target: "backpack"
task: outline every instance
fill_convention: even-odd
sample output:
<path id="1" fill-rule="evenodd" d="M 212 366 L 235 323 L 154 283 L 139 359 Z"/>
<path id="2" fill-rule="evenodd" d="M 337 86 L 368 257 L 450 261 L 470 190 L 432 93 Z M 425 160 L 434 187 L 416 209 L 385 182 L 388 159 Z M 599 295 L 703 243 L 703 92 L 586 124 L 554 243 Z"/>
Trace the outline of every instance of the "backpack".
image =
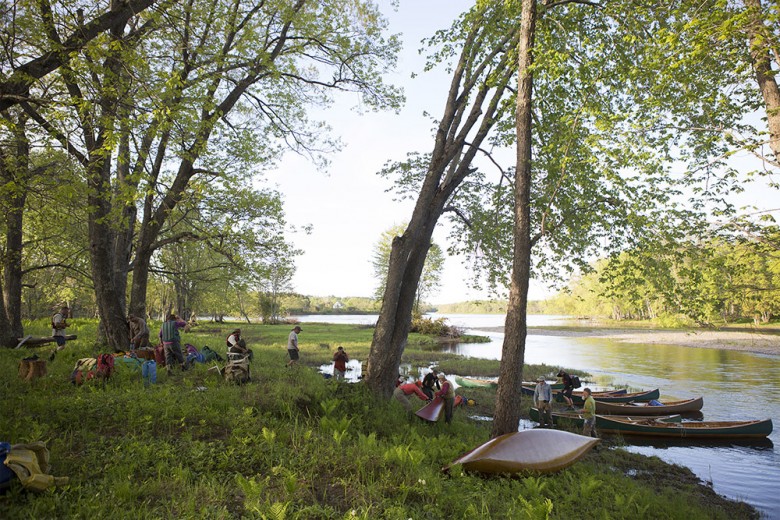
<path id="1" fill-rule="evenodd" d="M 208 346 L 204 346 L 202 350 L 203 362 L 216 361 L 221 361 L 219 362 L 225 361 L 217 352 L 213 350 Z"/>
<path id="2" fill-rule="evenodd" d="M 240 361 L 232 361 L 224 368 L 224 377 L 226 381 L 238 384 L 243 384 L 248 382 L 251 380 L 249 370 L 249 363 L 248 358 Z"/>
<path id="3" fill-rule="evenodd" d="M 571 377 L 573 388 L 579 388 L 582 386 L 579 377 L 575 375 L 573 375 L 569 377 Z"/>
<path id="4" fill-rule="evenodd" d="M 97 363 L 96 376 L 106 379 L 110 378 L 114 371 L 115 366 L 114 361 L 114 357 L 110 354 L 100 354 L 97 358 Z"/>
<path id="5" fill-rule="evenodd" d="M 185 344 L 185 350 L 187 359 L 191 364 L 192 360 L 201 363 L 205 362 L 203 354 L 199 352 L 197 348 L 193 345 L 189 344 Z"/>
<path id="6" fill-rule="evenodd" d="M 165 366 L 165 353 L 163 344 L 161 342 L 154 350 L 154 359 L 159 366 Z"/>
<path id="7" fill-rule="evenodd" d="M 70 380 L 73 385 L 80 386 L 84 382 L 85 376 L 85 372 L 95 374 L 91 371 L 97 362 L 95 358 L 82 358 L 77 361 L 70 376 Z"/>

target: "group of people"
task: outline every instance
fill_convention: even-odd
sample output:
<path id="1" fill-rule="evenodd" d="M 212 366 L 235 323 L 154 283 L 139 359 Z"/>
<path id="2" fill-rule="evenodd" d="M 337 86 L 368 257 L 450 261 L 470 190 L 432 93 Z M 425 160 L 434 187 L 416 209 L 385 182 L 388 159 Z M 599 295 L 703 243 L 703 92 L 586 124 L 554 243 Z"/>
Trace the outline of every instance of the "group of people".
<path id="1" fill-rule="evenodd" d="M 426 375 L 419 386 L 416 382 L 404 383 L 399 380 L 397 385 L 393 393 L 393 397 L 400 402 L 411 416 L 413 409 L 408 397 L 415 395 L 420 399 L 426 402 L 430 402 L 435 398 L 442 398 L 444 402 L 444 408 L 445 422 L 448 424 L 452 422 L 455 398 L 455 389 L 451 382 L 447 380 L 445 374 L 441 373 L 434 369 Z"/>
<path id="2" fill-rule="evenodd" d="M 552 411 L 552 406 L 553 392 L 551 387 L 543 376 L 537 378 L 537 384 L 534 390 L 533 401 L 535 406 L 538 410 L 540 427 L 545 428 L 553 428 Z M 583 393 L 584 403 L 583 408 L 579 411 L 584 420 L 583 429 L 582 434 L 586 436 L 597 436 L 596 425 L 596 405 L 590 388 L 584 388 Z M 564 387 L 561 393 L 567 405 L 567 411 L 574 411 L 572 396 L 574 385 L 571 377 L 565 371 L 561 370 L 557 376 L 562 378 Z"/>

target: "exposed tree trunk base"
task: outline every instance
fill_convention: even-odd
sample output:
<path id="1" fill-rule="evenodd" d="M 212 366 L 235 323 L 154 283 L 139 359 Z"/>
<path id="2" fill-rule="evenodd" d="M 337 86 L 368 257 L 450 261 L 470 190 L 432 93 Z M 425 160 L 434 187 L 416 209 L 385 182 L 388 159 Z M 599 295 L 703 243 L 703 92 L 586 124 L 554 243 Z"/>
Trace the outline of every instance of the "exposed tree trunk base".
<path id="1" fill-rule="evenodd" d="M 31 347 L 35 347 L 54 342 L 57 340 L 53 337 L 46 337 L 34 338 L 30 336 L 26 336 L 25 338 L 18 338 L 19 343 L 17 344 L 16 348 L 20 348 L 22 346 Z M 65 337 L 66 341 L 78 339 L 76 335 L 66 335 Z"/>

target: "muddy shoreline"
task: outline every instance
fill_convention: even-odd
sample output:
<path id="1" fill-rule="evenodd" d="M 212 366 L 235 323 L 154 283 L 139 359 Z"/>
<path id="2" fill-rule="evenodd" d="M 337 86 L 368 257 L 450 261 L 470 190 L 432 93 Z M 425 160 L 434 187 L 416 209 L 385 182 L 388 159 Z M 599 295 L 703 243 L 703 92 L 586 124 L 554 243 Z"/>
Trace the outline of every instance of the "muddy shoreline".
<path id="1" fill-rule="evenodd" d="M 582 327 L 528 327 L 528 334 L 543 336 L 604 338 L 627 343 L 660 344 L 699 348 L 707 348 L 727 350 L 736 350 L 767 355 L 780 355 L 780 334 L 776 334 L 748 331 L 698 330 L 620 329 Z M 477 330 L 504 333 L 504 327 L 481 327 Z"/>

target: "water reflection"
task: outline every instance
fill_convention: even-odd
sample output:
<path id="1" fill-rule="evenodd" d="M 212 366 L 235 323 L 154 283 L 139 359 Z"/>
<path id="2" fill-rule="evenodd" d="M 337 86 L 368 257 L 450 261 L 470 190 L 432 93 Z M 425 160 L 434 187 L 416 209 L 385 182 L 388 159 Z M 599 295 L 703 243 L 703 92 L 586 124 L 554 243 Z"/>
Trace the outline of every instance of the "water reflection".
<path id="1" fill-rule="evenodd" d="M 592 380 L 600 385 L 626 386 L 637 389 L 660 388 L 663 399 L 684 399 L 704 396 L 703 419 L 708 421 L 780 418 L 780 357 L 737 351 L 652 344 L 629 344 L 605 338 L 584 338 L 565 336 L 543 336 L 529 335 L 526 342 L 525 363 L 560 365 L 592 373 Z M 780 442 L 780 431 L 776 429 L 768 440 L 756 442 L 692 444 L 668 441 L 629 439 L 631 446 L 622 449 L 657 456 L 664 460 L 689 467 L 700 479 L 711 483 L 716 492 L 755 505 L 767 518 L 780 518 L 780 454 L 775 446 Z M 481 331 L 476 327 L 467 332 L 489 336 L 491 343 L 452 345 L 444 350 L 470 357 L 500 359 L 504 336 L 500 333 Z M 531 427 L 521 423 L 520 429 Z"/>

